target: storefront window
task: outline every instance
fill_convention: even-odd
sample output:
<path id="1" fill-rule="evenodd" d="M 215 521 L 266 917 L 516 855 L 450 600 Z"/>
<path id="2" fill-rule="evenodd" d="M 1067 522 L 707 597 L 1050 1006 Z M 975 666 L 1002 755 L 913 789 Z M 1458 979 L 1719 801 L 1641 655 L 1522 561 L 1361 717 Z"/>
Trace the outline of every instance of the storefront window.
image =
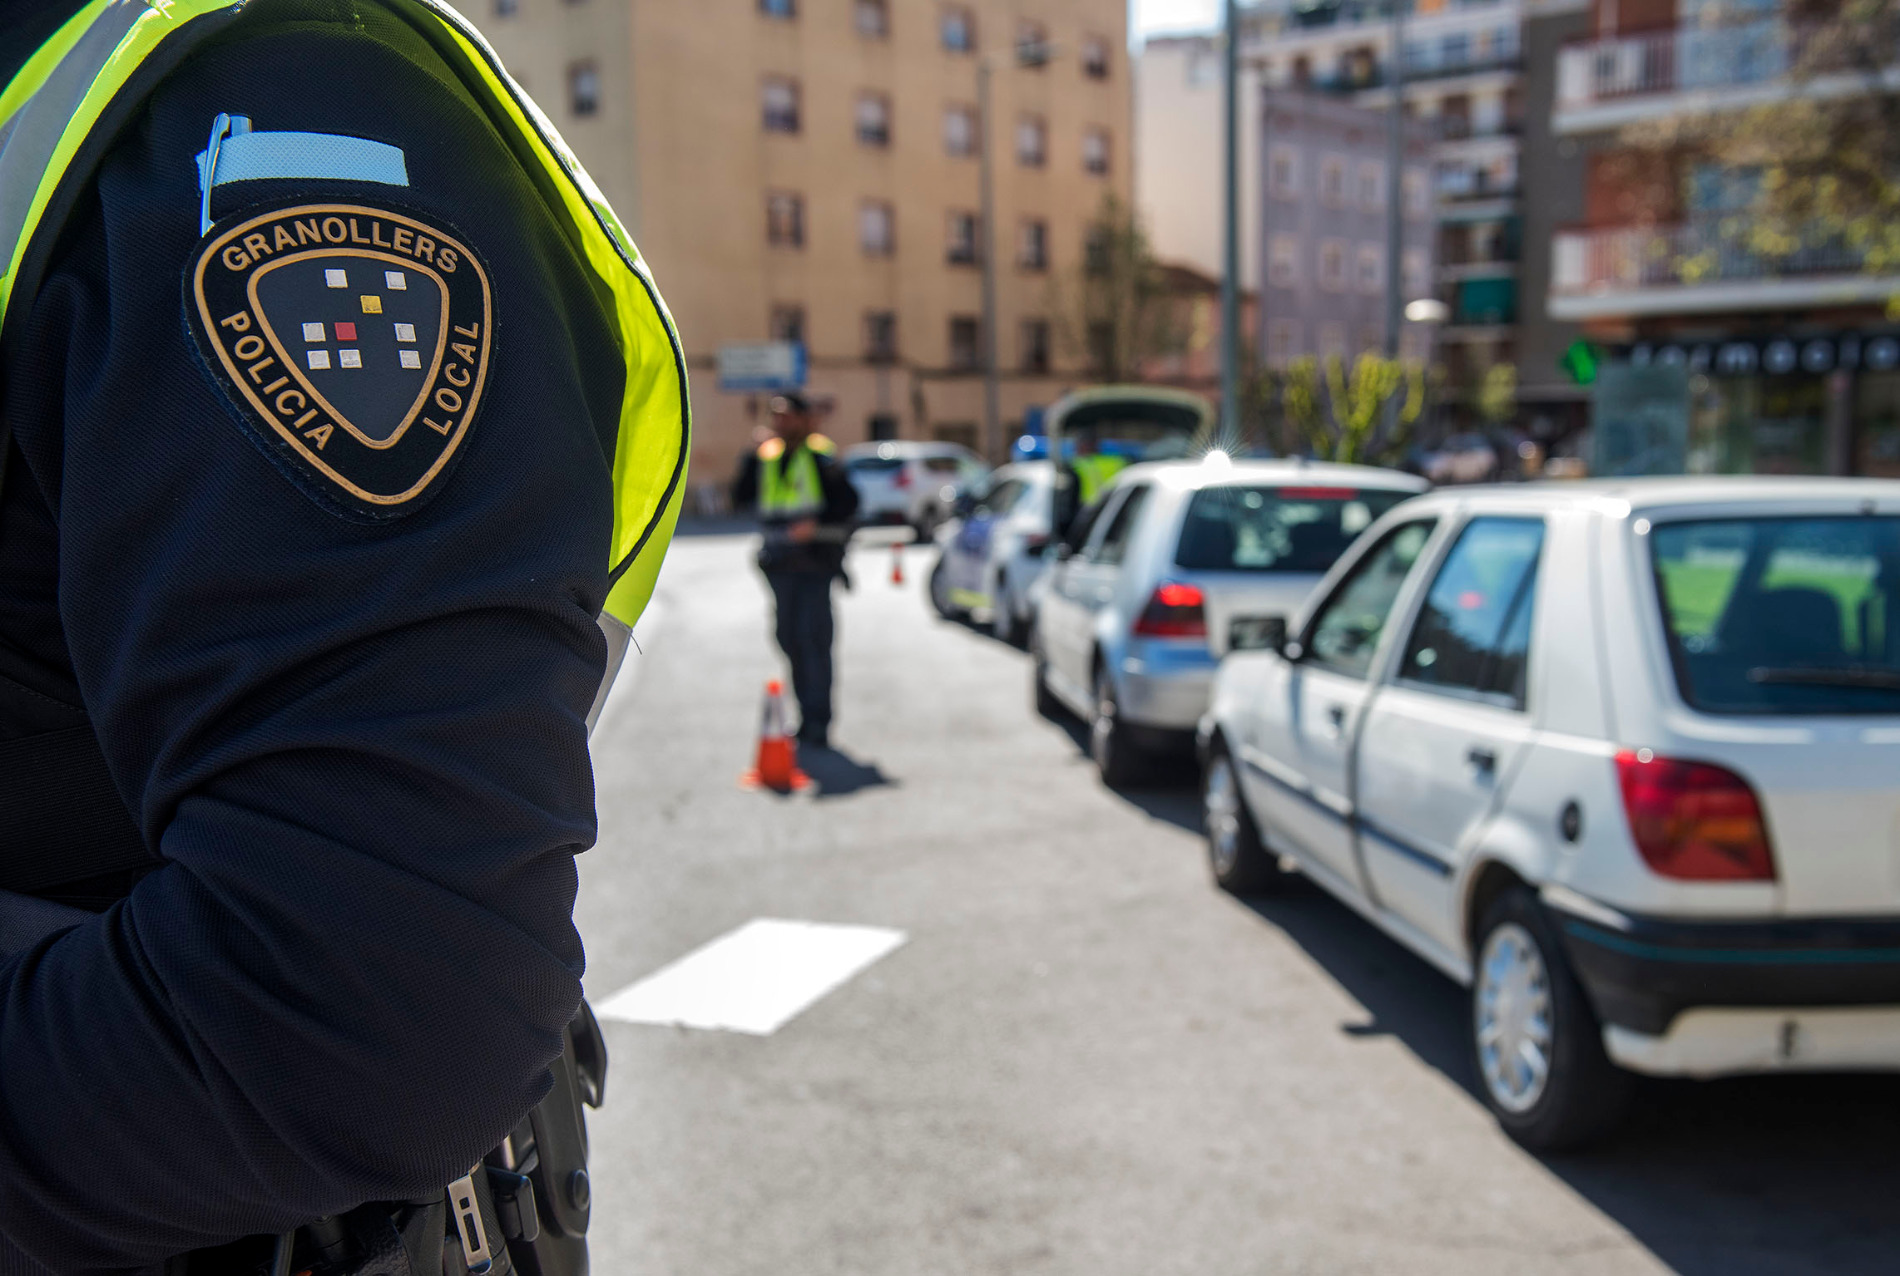
<path id="1" fill-rule="evenodd" d="M 1872 477 L 1900 477 L 1900 372 L 1863 373 L 1857 379 L 1854 413 L 1854 421 L 1857 443 L 1856 473 Z"/>
<path id="2" fill-rule="evenodd" d="M 1696 377 L 1691 384 L 1690 446 L 1687 468 L 1692 473 L 1819 475 L 1826 473 L 1826 379 L 1806 376 L 1776 377 L 1749 376 L 1745 377 Z"/>

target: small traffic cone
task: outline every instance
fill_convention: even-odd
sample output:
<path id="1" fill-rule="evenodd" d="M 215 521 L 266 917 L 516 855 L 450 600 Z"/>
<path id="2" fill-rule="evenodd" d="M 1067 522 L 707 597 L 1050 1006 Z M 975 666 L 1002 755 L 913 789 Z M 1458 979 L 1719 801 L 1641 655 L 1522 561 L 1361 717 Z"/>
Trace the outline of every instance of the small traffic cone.
<path id="1" fill-rule="evenodd" d="M 893 542 L 893 556 L 891 578 L 892 586 L 903 586 L 905 582 L 903 567 L 903 546 L 901 542 Z"/>
<path id="2" fill-rule="evenodd" d="M 796 743 L 787 730 L 782 681 L 772 679 L 766 687 L 755 768 L 740 776 L 740 785 L 750 788 L 768 788 L 781 793 L 788 793 L 809 787 L 812 781 L 797 768 Z"/>

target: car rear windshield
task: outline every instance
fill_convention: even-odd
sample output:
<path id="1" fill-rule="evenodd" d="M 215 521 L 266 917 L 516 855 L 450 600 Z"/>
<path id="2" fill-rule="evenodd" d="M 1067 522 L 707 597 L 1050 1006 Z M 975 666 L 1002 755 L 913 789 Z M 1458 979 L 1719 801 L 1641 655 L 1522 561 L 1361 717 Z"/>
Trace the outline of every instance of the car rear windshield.
<path id="1" fill-rule="evenodd" d="M 1385 512 L 1409 496 L 1410 492 L 1327 486 L 1234 486 L 1204 487 L 1190 501 L 1176 556 L 1177 565 L 1188 570 L 1325 573 L 1359 533 Z"/>
<path id="2" fill-rule="evenodd" d="M 851 458 L 846 461 L 847 471 L 852 474 L 870 474 L 894 472 L 902 467 L 903 459 L 895 457 L 868 456 Z"/>
<path id="3" fill-rule="evenodd" d="M 1705 712 L 1731 714 L 1900 714 L 1900 518 L 1866 517 L 1728 519 L 1659 524 L 1648 537 L 1678 686 L 1686 702 Z"/>

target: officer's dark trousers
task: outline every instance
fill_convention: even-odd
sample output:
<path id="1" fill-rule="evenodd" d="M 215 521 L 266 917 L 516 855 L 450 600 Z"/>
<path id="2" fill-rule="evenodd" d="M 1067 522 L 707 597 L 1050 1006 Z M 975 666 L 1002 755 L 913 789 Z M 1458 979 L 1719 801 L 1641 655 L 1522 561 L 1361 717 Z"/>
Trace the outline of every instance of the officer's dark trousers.
<path id="1" fill-rule="evenodd" d="M 822 739 L 828 732 L 832 715 L 832 650 L 834 635 L 831 571 L 766 570 L 765 575 L 773 593 L 776 607 L 776 640 L 790 663 L 793 685 L 800 709 L 800 739 Z"/>

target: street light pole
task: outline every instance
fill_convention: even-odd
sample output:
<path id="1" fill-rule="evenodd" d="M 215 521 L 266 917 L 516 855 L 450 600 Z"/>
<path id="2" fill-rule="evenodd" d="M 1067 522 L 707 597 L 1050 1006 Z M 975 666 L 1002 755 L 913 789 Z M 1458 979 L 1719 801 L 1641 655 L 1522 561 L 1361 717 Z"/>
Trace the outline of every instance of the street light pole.
<path id="1" fill-rule="evenodd" d="M 1389 0 L 1392 5 L 1392 53 L 1389 61 L 1392 95 L 1388 123 L 1386 296 L 1385 354 L 1389 358 L 1398 358 L 1404 307 L 1401 273 L 1403 242 L 1403 167 L 1406 136 L 1406 123 L 1403 97 L 1406 74 L 1404 47 L 1405 15 L 1408 0 Z"/>
<path id="2" fill-rule="evenodd" d="M 980 344 L 984 382 L 984 445 L 986 459 L 994 463 L 1003 458 L 1000 446 L 1000 418 L 996 323 L 997 313 L 991 121 L 991 93 L 992 63 L 989 54 L 978 58 L 977 75 L 980 204 L 978 251 L 980 255 L 982 310 Z"/>
<path id="3" fill-rule="evenodd" d="M 1224 102 L 1223 267 L 1221 283 L 1221 432 L 1229 447 L 1237 446 L 1240 436 L 1239 390 L 1239 278 L 1240 270 L 1238 174 L 1239 170 L 1238 51 L 1240 37 L 1237 0 L 1224 0 Z"/>

